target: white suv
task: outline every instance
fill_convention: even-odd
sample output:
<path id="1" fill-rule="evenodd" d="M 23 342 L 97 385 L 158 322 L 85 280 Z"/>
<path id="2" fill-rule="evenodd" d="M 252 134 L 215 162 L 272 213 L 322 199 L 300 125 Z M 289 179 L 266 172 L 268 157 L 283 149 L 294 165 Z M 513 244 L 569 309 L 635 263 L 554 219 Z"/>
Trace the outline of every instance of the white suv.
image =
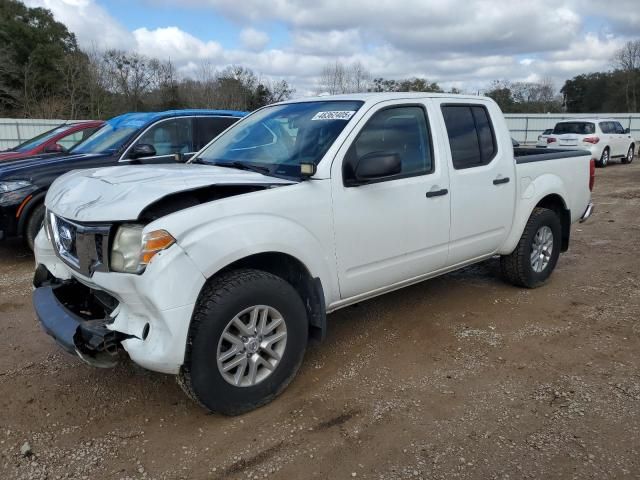
<path id="1" fill-rule="evenodd" d="M 600 167 L 606 167 L 611 158 L 621 158 L 622 163 L 631 163 L 635 154 L 635 142 L 630 133 L 630 129 L 625 129 L 618 121 L 611 119 L 577 119 L 568 120 L 557 123 L 551 135 L 547 139 L 547 146 L 551 148 L 575 150 L 589 150 L 596 161 L 596 165 Z"/>

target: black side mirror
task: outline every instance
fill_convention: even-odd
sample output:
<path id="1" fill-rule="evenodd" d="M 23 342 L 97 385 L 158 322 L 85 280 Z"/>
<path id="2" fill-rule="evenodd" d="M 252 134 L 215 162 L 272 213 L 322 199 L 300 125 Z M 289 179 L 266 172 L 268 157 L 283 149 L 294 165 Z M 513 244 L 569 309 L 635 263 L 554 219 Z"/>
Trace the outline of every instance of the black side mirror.
<path id="1" fill-rule="evenodd" d="M 66 149 L 61 145 L 57 143 L 53 144 L 51 144 L 46 146 L 44 150 L 45 153 L 61 153 L 66 152 Z"/>
<path id="2" fill-rule="evenodd" d="M 136 144 L 132 149 L 129 155 L 130 158 L 135 159 L 154 156 L 156 155 L 156 151 L 153 145 L 149 144 Z"/>
<path id="3" fill-rule="evenodd" d="M 626 134 L 630 134 L 630 128 L 626 128 L 624 132 Z"/>
<path id="4" fill-rule="evenodd" d="M 355 183 L 365 183 L 391 176 L 396 175 L 401 173 L 401 161 L 400 157 L 397 153 L 385 152 L 372 152 L 359 158 L 354 172 L 355 178 Z"/>

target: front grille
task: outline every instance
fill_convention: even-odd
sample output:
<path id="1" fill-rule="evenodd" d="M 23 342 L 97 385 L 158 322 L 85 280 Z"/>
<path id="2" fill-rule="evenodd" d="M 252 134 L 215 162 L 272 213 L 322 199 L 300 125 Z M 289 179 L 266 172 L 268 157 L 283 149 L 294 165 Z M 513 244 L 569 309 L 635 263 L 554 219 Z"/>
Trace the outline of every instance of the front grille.
<path id="1" fill-rule="evenodd" d="M 107 224 L 80 224 L 58 216 L 51 212 L 47 212 L 47 227 L 58 257 L 73 269 L 86 276 L 92 276 L 95 271 L 108 271 L 108 249 L 111 226 Z"/>

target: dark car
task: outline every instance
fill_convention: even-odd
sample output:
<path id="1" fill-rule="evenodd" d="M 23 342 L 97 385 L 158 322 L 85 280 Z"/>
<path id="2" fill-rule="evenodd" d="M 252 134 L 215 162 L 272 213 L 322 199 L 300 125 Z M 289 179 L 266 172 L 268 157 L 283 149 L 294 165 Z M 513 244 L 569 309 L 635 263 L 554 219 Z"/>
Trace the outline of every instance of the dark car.
<path id="1" fill-rule="evenodd" d="M 72 170 L 136 163 L 166 163 L 189 158 L 220 133 L 247 113 L 225 110 L 176 110 L 163 112 L 125 114 L 109 120 L 90 137 L 73 148 L 65 155 L 52 158 L 37 157 L 0 163 L 0 238 L 23 237 L 31 248 L 44 219 L 44 198 L 49 187 L 57 177 Z"/>
<path id="2" fill-rule="evenodd" d="M 104 121 L 87 121 L 60 125 L 5 151 L 0 151 L 0 162 L 24 158 L 39 155 L 54 156 L 63 154 L 71 149 L 86 139 L 98 129 L 103 126 Z"/>

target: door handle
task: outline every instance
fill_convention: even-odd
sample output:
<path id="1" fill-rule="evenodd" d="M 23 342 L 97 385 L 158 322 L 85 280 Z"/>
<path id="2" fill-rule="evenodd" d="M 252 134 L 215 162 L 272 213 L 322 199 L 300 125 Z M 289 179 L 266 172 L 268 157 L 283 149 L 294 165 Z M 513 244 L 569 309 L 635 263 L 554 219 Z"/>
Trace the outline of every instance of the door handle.
<path id="1" fill-rule="evenodd" d="M 446 195 L 448 192 L 448 190 L 446 189 L 442 189 L 440 190 L 434 190 L 426 192 L 426 197 L 429 198 Z"/>
<path id="2" fill-rule="evenodd" d="M 506 177 L 502 178 L 497 178 L 493 180 L 493 184 L 496 185 L 509 183 L 510 179 L 509 177 Z"/>

